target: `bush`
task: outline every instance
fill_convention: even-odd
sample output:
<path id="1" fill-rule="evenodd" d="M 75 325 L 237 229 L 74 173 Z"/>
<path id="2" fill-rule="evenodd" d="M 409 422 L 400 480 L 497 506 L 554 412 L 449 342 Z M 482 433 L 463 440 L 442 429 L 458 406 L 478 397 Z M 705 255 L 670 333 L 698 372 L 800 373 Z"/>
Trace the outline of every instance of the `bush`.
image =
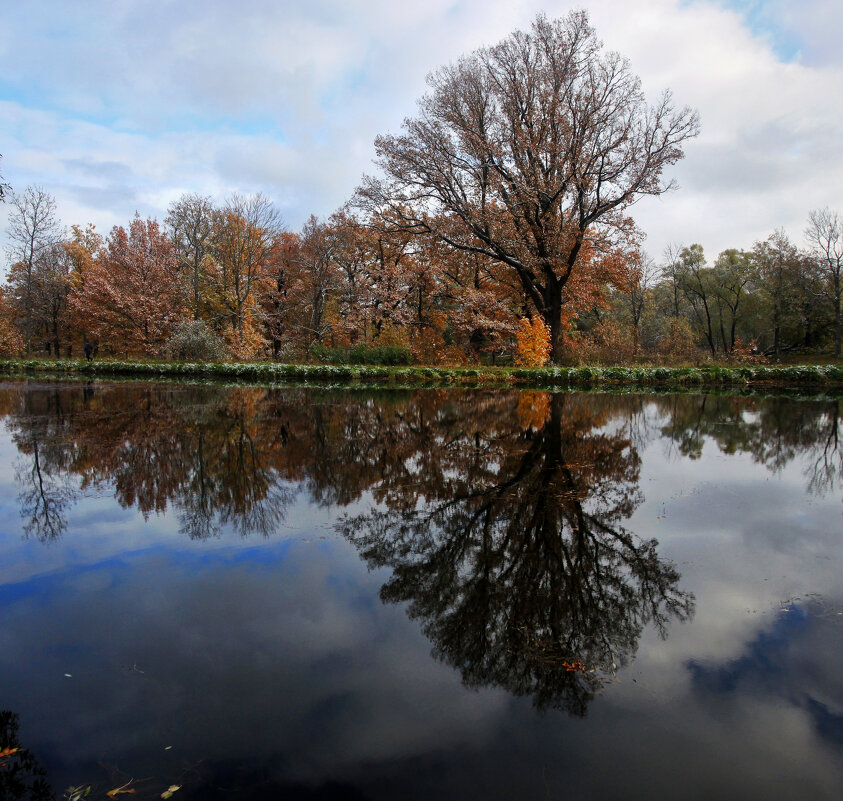
<path id="1" fill-rule="evenodd" d="M 193 362 L 198 361 L 218 361 L 224 358 L 226 354 L 225 344 L 219 336 L 207 328 L 203 321 L 192 321 L 180 324 L 165 345 L 165 351 L 172 360 Z"/>
<path id="2" fill-rule="evenodd" d="M 670 321 L 668 331 L 659 343 L 658 349 L 661 355 L 667 359 L 682 362 L 694 361 L 700 356 L 693 331 L 689 323 L 683 319 L 675 318 Z"/>
<path id="3" fill-rule="evenodd" d="M 356 345 L 349 349 L 343 348 L 331 348 L 321 344 L 316 344 L 310 347 L 310 355 L 314 360 L 331 364 L 374 365 L 412 365 L 412 354 L 409 348 L 399 345 L 373 346 L 362 344 Z"/>

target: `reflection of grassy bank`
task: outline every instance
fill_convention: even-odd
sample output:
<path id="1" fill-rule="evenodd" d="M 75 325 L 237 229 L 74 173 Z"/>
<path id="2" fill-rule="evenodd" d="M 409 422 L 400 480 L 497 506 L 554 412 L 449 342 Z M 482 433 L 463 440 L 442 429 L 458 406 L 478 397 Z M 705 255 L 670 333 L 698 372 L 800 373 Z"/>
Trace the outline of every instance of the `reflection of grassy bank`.
<path id="1" fill-rule="evenodd" d="M 843 385 L 843 365 L 656 367 L 551 367 L 543 368 L 447 367 L 408 367 L 251 363 L 201 363 L 61 360 L 1 360 L 0 373 L 9 374 L 42 373 L 75 376 L 106 376 L 185 377 L 231 379 L 250 381 L 310 381 L 333 384 L 353 382 L 382 383 L 396 385 L 435 384 L 562 386 L 627 385 L 650 386 L 735 386 L 760 384 L 804 386 L 811 385 Z"/>

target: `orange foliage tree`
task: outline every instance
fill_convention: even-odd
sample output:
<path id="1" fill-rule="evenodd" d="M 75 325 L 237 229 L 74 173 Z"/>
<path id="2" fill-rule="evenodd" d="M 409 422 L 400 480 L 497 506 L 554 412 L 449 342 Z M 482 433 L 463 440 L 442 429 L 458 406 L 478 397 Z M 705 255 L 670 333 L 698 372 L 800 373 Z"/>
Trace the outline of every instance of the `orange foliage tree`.
<path id="1" fill-rule="evenodd" d="M 122 226 L 113 228 L 108 238 L 105 251 L 84 268 L 84 274 L 79 276 L 68 301 L 72 312 L 104 349 L 117 355 L 153 356 L 159 354 L 175 328 L 186 316 L 179 265 L 170 242 L 155 220 L 143 220 L 137 213 L 127 232 Z"/>
<path id="2" fill-rule="evenodd" d="M 531 318 L 523 318 L 520 322 L 516 335 L 516 364 L 529 367 L 540 367 L 546 364 L 551 353 L 550 329 L 540 317 L 535 316 Z"/>
<path id="3" fill-rule="evenodd" d="M 269 199 L 260 194 L 246 197 L 235 194 L 215 216 L 211 247 L 213 262 L 207 271 L 211 298 L 210 305 L 216 315 L 215 323 L 228 343 L 229 348 L 237 358 L 247 358 L 255 355 L 264 348 L 263 325 L 264 297 L 271 289 L 270 266 L 282 226 L 280 215 Z"/>

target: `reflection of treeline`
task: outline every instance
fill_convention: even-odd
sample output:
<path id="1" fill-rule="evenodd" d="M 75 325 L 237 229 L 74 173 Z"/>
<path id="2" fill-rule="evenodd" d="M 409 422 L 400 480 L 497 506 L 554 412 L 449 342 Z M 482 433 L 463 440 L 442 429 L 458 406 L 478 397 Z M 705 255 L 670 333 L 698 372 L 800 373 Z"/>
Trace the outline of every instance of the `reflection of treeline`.
<path id="1" fill-rule="evenodd" d="M 806 401 L 705 395 L 624 395 L 462 390 L 370 394 L 366 392 L 148 384 L 58 385 L 0 392 L 5 421 L 21 454 L 17 467 L 26 532 L 45 540 L 62 534 L 69 509 L 82 492 L 112 489 L 118 501 L 147 515 L 173 507 L 187 536 L 209 537 L 225 528 L 268 535 L 277 530 L 298 492 L 317 505 L 347 507 L 368 500 L 336 525 L 371 566 L 390 569 L 381 593 L 384 601 L 406 603 L 441 659 L 456 668 L 469 686 L 498 686 L 531 698 L 538 707 L 560 708 L 580 716 L 616 669 L 630 662 L 646 624 L 665 634 L 670 619 L 687 619 L 693 612 L 693 597 L 680 590 L 678 570 L 659 556 L 656 541 L 641 539 L 623 526 L 642 499 L 639 483 L 640 447 L 661 437 L 680 455 L 696 459 L 707 441 L 728 453 L 745 452 L 775 471 L 796 458 L 804 459 L 811 490 L 832 489 L 840 476 L 839 399 Z"/>
<path id="2" fill-rule="evenodd" d="M 843 402 L 840 398 L 788 402 L 778 398 L 701 395 L 671 395 L 652 398 L 664 421 L 659 430 L 684 457 L 699 458 L 706 439 L 714 442 L 723 453 L 747 453 L 774 472 L 796 459 L 801 460 L 810 491 L 820 493 L 835 490 L 843 476 L 843 447 L 841 425 Z"/>
<path id="3" fill-rule="evenodd" d="M 30 750 L 23 746 L 19 739 L 20 720 L 17 714 L 9 710 L 0 710 L 0 798 L 4 801 L 53 801 L 55 796 L 46 778 L 46 773 Z"/>
<path id="4" fill-rule="evenodd" d="M 501 472 L 514 471 L 524 445 L 545 423 L 558 396 L 528 392 L 431 391 L 374 395 L 353 391 L 338 395 L 316 390 L 97 384 L 86 387 L 61 386 L 0 393 L 15 444 L 26 457 L 16 464 L 26 531 L 41 538 L 56 537 L 65 529 L 67 512 L 79 494 L 93 488 L 112 487 L 118 501 L 147 515 L 174 506 L 187 535 L 206 538 L 224 526 L 267 534 L 275 530 L 295 494 L 303 487 L 316 503 L 348 505 L 367 492 L 396 512 L 415 508 L 421 502 L 464 496 L 471 487 L 492 485 Z M 774 470 L 802 457 L 811 490 L 833 489 L 839 479 L 843 454 L 839 439 L 840 399 L 788 402 L 773 399 L 701 395 L 567 396 L 564 418 L 569 427 L 579 415 L 583 432 L 598 427 L 610 418 L 623 421 L 635 447 L 658 435 L 666 437 L 682 456 L 697 457 L 708 438 L 726 453 L 745 452 Z M 606 483 L 606 466 L 591 458 L 577 458 L 578 475 L 594 500 L 615 492 L 616 476 Z M 597 443 L 592 436 L 577 446 Z M 658 411 L 655 424 L 648 408 Z"/>
<path id="5" fill-rule="evenodd" d="M 21 461 L 22 506 L 31 534 L 46 538 L 58 535 L 73 495 L 90 487 L 113 487 L 119 502 L 148 514 L 174 506 L 189 536 L 208 536 L 224 525 L 269 534 L 280 524 L 296 491 L 304 491 L 317 504 L 348 506 L 370 493 L 374 510 L 343 519 L 338 527 L 371 565 L 391 567 L 392 575 L 381 592 L 385 601 L 408 601 L 410 614 L 420 618 L 438 656 L 456 667 L 471 686 L 493 684 L 533 698 L 534 703 L 582 714 L 607 677 L 633 656 L 643 627 L 652 622 L 662 631 L 670 619 L 690 616 L 694 600 L 678 589 L 679 573 L 659 557 L 655 541 L 641 540 L 622 526 L 640 502 L 638 450 L 624 421 L 640 406 L 640 398 L 531 392 L 430 391 L 375 398 L 358 393 L 332 394 L 321 391 L 139 385 L 66 388 L 59 385 L 21 393 L 7 421 L 17 446 L 30 458 Z"/>

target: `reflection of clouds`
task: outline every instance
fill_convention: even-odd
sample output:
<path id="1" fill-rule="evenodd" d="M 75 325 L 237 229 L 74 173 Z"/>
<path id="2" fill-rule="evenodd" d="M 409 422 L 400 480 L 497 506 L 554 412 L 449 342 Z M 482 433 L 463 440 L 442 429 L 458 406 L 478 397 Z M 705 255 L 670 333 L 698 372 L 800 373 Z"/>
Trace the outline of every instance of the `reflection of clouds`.
<path id="1" fill-rule="evenodd" d="M 427 645 L 399 611 L 384 607 L 375 599 L 377 576 L 369 576 L 348 548 L 335 544 L 321 548 L 290 543 L 265 548 L 172 558 L 161 551 L 110 560 L 88 570 L 82 586 L 78 575 L 63 573 L 34 580 L 4 607 L 2 663 L 4 690 L 26 709 L 33 742 L 62 760 L 94 762 L 101 753 L 119 755 L 136 748 L 142 760 L 167 743 L 198 757 L 254 758 L 283 752 L 291 761 L 293 775 L 369 759 L 388 759 L 443 746 L 484 726 L 504 700 L 496 696 L 465 695 L 452 672 L 429 664 Z M 429 725 L 432 710 L 438 725 Z M 143 675 L 126 669 L 136 665 Z"/>
<path id="2" fill-rule="evenodd" d="M 375 500 L 370 490 L 341 492 L 334 473 L 304 478 L 305 488 L 291 502 L 277 540 L 241 539 L 231 525 L 216 540 L 192 541 L 179 532 L 179 510 L 170 506 L 145 521 L 135 508 L 119 508 L 108 487 L 89 487 L 68 515 L 66 536 L 49 547 L 22 539 L 17 505 L 6 503 L 0 527 L 0 703 L 21 713 L 29 744 L 43 762 L 94 774 L 99 756 L 118 754 L 122 766 L 137 765 L 139 775 L 166 775 L 195 754 L 217 763 L 269 765 L 287 780 L 321 785 L 334 777 L 373 798 L 541 798 L 562 788 L 569 797 L 673 798 L 680 785 L 686 798 L 836 799 L 843 777 L 839 762 L 841 633 L 809 615 L 772 644 L 780 601 L 806 591 L 837 595 L 842 558 L 839 496 L 807 496 L 800 461 L 785 462 L 773 475 L 750 454 L 727 455 L 707 440 L 697 461 L 667 455 L 656 436 L 666 418 L 648 406 L 648 431 L 639 432 L 641 504 L 624 525 L 643 539 L 659 538 L 658 556 L 675 563 L 685 589 L 697 596 L 697 617 L 661 641 L 653 630 L 645 630 L 635 659 L 590 708 L 587 720 L 532 714 L 528 703 L 498 690 L 465 691 L 456 672 L 430 659 L 430 645 L 401 605 L 385 607 L 377 596 L 390 571 L 367 572 L 352 548 L 329 535 L 339 505 L 353 497 L 352 517 L 369 513 Z M 348 465 L 365 455 L 373 467 L 360 483 L 384 490 L 381 455 L 392 454 L 408 471 L 391 477 L 395 487 L 415 486 L 437 466 L 419 458 L 401 462 L 409 438 L 403 427 L 393 441 L 374 427 L 369 448 L 361 446 L 368 429 L 349 424 L 359 410 L 328 396 L 349 426 L 356 448 L 341 451 Z M 620 437 L 631 398 L 593 399 L 609 416 L 602 434 Z M 429 394 L 389 396 L 407 426 L 407 407 L 427 404 Z M 202 404 L 182 387 L 175 400 L 201 422 Z M 0 489 L 16 497 L 11 460 L 0 462 Z M 507 415 L 493 405 L 488 411 L 498 434 L 506 429 Z M 447 398 L 452 424 L 467 396 L 456 392 Z M 687 670 L 690 662 L 709 672 L 708 689 Z M 466 471 L 439 464 L 448 486 Z M 362 395 L 370 410 L 383 414 L 390 406 Z M 424 407 L 429 421 L 442 400 Z M 0 455 L 15 455 L 4 436 Z M 714 693 L 717 682 L 734 690 Z M 300 454 L 313 450 L 304 437 Z"/>
<path id="3" fill-rule="evenodd" d="M 733 659 L 722 662 L 689 661 L 687 665 L 694 691 L 700 695 L 703 704 L 713 703 L 722 706 L 736 703 L 745 706 L 747 696 L 759 698 L 766 704 L 778 700 L 792 710 L 801 713 L 815 735 L 829 746 L 838 747 L 843 741 L 843 680 L 839 668 L 843 655 L 842 623 L 837 614 L 842 604 L 827 604 L 820 599 L 796 603 L 789 606 L 777 616 L 770 627 L 758 631 L 754 639 L 746 643 L 742 653 Z M 781 731 L 780 736 L 787 739 L 789 731 Z"/>

